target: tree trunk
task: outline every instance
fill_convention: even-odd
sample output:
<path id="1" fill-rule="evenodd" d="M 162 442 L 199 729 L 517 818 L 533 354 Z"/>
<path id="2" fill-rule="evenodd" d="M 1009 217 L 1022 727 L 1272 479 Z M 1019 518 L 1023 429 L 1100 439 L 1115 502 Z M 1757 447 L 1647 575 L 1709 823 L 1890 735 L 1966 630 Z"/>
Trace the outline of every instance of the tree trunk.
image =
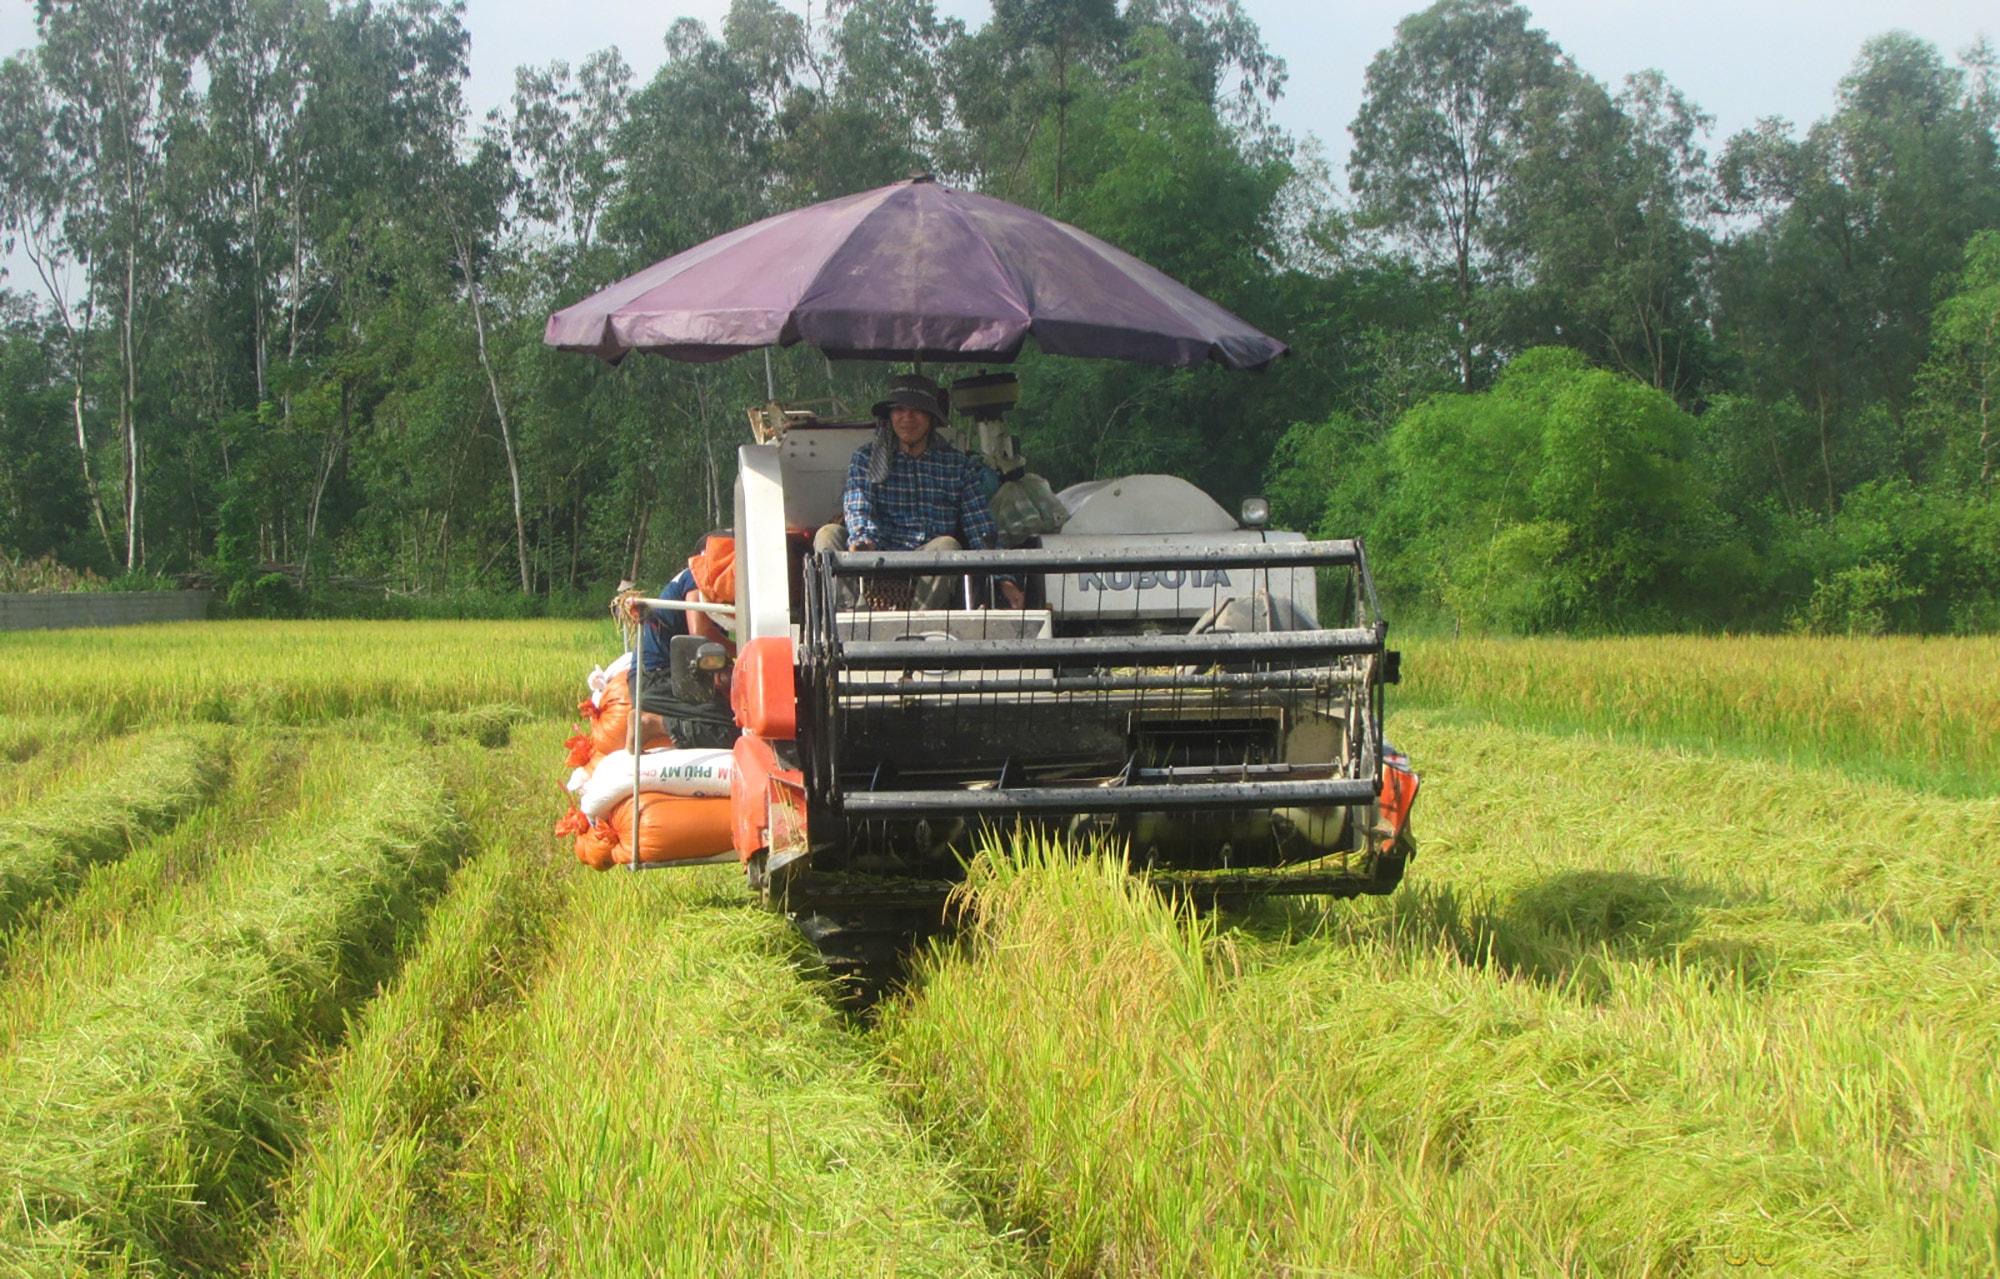
<path id="1" fill-rule="evenodd" d="M 340 409 L 336 427 L 325 441 L 309 508 L 301 574 L 302 588 L 310 588 L 312 560 L 324 494 L 343 447 L 349 420 L 349 387 L 344 379 L 341 384 Z"/>
<path id="2" fill-rule="evenodd" d="M 642 478 L 641 507 L 627 580 L 639 586 L 641 580 L 639 576 L 649 528 L 652 505 L 651 485 Z"/>
<path id="3" fill-rule="evenodd" d="M 115 558 L 116 552 L 102 505 L 99 489 L 91 468 L 84 416 L 84 387 L 80 372 L 73 377 L 73 415 L 82 473 L 95 524 L 104 543 L 108 556 Z"/>
<path id="4" fill-rule="evenodd" d="M 125 289 L 120 341 L 125 378 L 121 399 L 121 428 L 124 442 L 126 482 L 126 570 L 136 572 L 140 562 L 140 466 L 139 439 L 136 421 L 136 364 L 133 335 L 132 311 L 136 301 L 136 267 L 133 249 L 128 244 L 126 254 Z"/>
<path id="5" fill-rule="evenodd" d="M 1995 345 L 1996 329 L 2000 329 L 2000 311 L 1996 311 L 1989 319 L 1986 334 L 1985 348 L 1986 356 L 1981 367 L 1979 406 L 1979 423 L 1980 483 L 1982 490 L 1991 488 L 1994 478 L 1996 444 L 1992 419 L 1993 399 L 1993 377 L 1996 354 L 2000 354 L 2000 348 Z"/>
<path id="6" fill-rule="evenodd" d="M 1462 391 L 1469 394 L 1473 391 L 1471 307 L 1472 289 L 1469 238 L 1461 238 L 1457 248 L 1456 285 L 1459 298 L 1458 335 L 1457 352 Z"/>
<path id="7" fill-rule="evenodd" d="M 512 509 L 515 527 L 520 584 L 524 595 L 533 593 L 527 550 L 520 475 L 508 417 L 496 373 L 491 362 L 477 279 L 473 272 L 467 238 L 454 228 L 454 237 L 461 267 L 465 274 L 468 294 L 474 315 L 479 358 L 487 380 L 501 435 L 510 478 Z"/>

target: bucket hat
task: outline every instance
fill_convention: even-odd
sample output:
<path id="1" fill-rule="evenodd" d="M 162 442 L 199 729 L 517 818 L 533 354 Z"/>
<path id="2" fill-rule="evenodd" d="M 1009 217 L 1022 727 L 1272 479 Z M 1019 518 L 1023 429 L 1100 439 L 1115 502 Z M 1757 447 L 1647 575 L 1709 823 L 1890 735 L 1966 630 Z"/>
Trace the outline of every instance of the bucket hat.
<path id="1" fill-rule="evenodd" d="M 945 394 L 935 381 L 921 374 L 906 374 L 891 378 L 885 398 L 874 405 L 872 411 L 874 417 L 886 419 L 894 405 L 903 405 L 918 408 L 929 414 L 939 426 L 944 424 L 947 411 Z"/>

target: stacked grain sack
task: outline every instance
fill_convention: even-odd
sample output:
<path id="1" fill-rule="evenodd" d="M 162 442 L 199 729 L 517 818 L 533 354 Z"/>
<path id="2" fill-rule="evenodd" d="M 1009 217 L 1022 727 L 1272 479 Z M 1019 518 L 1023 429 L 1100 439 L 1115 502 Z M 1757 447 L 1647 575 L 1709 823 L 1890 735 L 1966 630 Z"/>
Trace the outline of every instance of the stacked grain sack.
<path id="1" fill-rule="evenodd" d="M 647 739 L 636 766 L 629 748 L 633 711 L 629 688 L 630 652 L 609 667 L 594 670 L 589 678 L 590 697 L 577 706 L 587 725 L 567 741 L 571 809 L 556 827 L 556 834 L 574 836 L 578 859 L 599 870 L 631 862 L 636 842 L 641 864 L 692 863 L 729 855 L 733 849 L 729 798 L 732 752 L 727 749 L 679 749 L 665 734 Z"/>

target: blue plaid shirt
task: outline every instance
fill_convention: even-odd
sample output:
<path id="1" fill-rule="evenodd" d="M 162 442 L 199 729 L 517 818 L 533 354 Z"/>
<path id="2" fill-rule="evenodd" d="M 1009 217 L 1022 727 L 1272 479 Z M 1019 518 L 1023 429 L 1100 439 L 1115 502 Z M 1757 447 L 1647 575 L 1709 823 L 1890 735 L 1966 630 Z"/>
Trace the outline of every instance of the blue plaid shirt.
<path id="1" fill-rule="evenodd" d="M 867 478 L 875 444 L 865 445 L 853 454 L 843 490 L 843 507 L 850 543 L 865 541 L 884 551 L 913 551 L 935 537 L 955 536 L 969 549 L 983 550 L 997 547 L 997 534 L 981 474 L 983 463 L 933 435 L 925 452 L 914 459 L 897 447 L 886 479 L 878 486 L 869 486 Z"/>

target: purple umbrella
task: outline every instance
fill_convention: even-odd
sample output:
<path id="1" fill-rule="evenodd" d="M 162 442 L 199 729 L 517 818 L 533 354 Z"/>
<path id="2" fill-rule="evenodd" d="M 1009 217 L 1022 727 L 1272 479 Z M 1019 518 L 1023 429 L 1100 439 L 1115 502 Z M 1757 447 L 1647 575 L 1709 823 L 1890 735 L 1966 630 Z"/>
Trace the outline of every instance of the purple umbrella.
<path id="1" fill-rule="evenodd" d="M 1149 265 L 1071 226 L 994 198 L 948 188 L 921 178 L 784 213 L 719 236 L 646 269 L 550 317 L 544 343 L 616 361 L 635 349 L 690 362 L 716 361 L 753 349 L 803 342 L 835 358 L 1012 362 L 1031 333 L 1042 350 L 1054 354 L 1185 367 L 1213 360 L 1231 369 L 1262 369 L 1288 348 Z"/>

